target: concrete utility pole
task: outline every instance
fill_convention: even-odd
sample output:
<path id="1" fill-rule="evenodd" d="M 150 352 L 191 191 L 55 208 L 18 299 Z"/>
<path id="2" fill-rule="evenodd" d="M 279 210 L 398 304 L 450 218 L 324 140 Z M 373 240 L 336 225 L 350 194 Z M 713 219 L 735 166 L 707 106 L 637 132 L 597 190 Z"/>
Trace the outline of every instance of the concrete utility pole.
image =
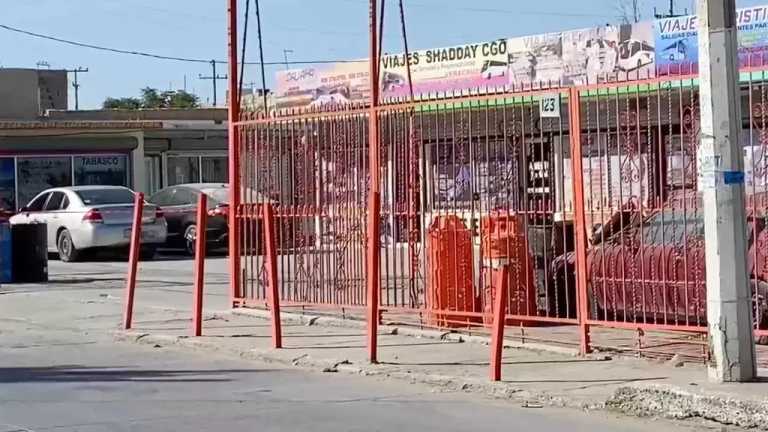
<path id="1" fill-rule="evenodd" d="M 222 76 L 217 74 L 216 69 L 216 61 L 211 59 L 210 63 L 212 68 L 212 76 L 204 76 L 201 74 L 199 75 L 199 79 L 204 80 L 212 80 L 213 90 L 213 106 L 216 107 L 217 105 L 217 81 L 222 80 L 227 80 L 228 78 L 227 74 Z"/>
<path id="2" fill-rule="evenodd" d="M 703 196 L 706 261 L 707 307 L 710 355 L 709 374 L 713 382 L 739 382 L 755 379 L 756 369 L 751 304 L 751 294 L 746 261 L 746 232 L 743 154 L 739 139 L 741 120 L 735 4 L 735 0 L 698 0 L 701 128 L 701 139 L 698 154 L 698 187 Z"/>

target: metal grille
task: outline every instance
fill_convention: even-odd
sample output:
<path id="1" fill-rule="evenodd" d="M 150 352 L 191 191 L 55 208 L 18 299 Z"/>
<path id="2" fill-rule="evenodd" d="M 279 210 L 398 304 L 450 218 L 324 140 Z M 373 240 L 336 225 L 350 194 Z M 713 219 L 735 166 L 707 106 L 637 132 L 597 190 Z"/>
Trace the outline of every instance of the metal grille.
<path id="1" fill-rule="evenodd" d="M 391 104 L 378 108 L 381 193 L 381 309 L 391 319 L 435 327 L 481 328 L 489 324 L 495 289 L 508 290 L 506 325 L 522 328 L 538 327 L 539 340 L 572 340 L 581 333 L 583 342 L 603 328 L 639 330 L 638 337 L 663 347 L 665 339 L 643 335 L 648 331 L 675 332 L 673 346 L 706 332 L 706 297 L 702 208 L 697 190 L 696 160 L 699 137 L 698 79 L 689 75 L 645 80 L 633 83 L 607 83 L 570 89 L 541 89 Z M 235 209 L 241 228 L 241 287 L 234 300 L 241 304 L 263 304 L 265 297 L 259 202 L 273 203 L 277 222 L 278 274 L 282 304 L 312 308 L 341 308 L 349 310 L 366 306 L 366 220 L 369 183 L 368 108 L 352 106 L 290 113 L 281 117 L 258 118 L 247 114 L 236 124 L 243 203 Z M 768 94 L 764 72 L 742 73 L 743 134 L 749 222 L 749 270 L 754 292 L 755 324 L 758 336 L 768 336 L 768 261 L 767 198 Z M 509 266 L 509 279 L 500 283 L 493 267 L 502 261 Z M 559 115 L 542 115 L 542 99 L 554 103 Z M 584 256 L 585 284 L 577 276 L 577 257 Z M 610 339 L 593 338 L 592 346 L 613 346 Z M 701 347 L 697 356 L 707 356 L 700 338 L 692 343 Z M 583 250 L 576 248 L 583 235 Z"/>

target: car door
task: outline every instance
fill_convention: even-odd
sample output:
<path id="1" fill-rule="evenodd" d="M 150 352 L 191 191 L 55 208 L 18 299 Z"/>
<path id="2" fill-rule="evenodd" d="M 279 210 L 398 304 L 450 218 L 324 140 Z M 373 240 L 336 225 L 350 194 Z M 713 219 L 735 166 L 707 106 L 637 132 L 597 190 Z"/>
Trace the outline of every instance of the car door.
<path id="1" fill-rule="evenodd" d="M 62 221 L 63 215 L 61 209 L 62 205 L 66 199 L 68 205 L 68 200 L 64 192 L 60 191 L 53 191 L 50 195 L 44 207 L 42 214 L 47 224 L 47 229 L 48 249 L 51 250 L 51 249 L 55 250 L 56 242 L 57 241 L 56 237 L 58 230 L 62 225 Z"/>
<path id="2" fill-rule="evenodd" d="M 179 229 L 183 237 L 184 232 L 189 224 L 195 222 L 196 218 L 196 212 L 198 197 L 200 192 L 194 189 L 183 187 L 179 187 L 174 198 L 177 203 L 177 212 L 179 215 Z"/>
<path id="3" fill-rule="evenodd" d="M 21 212 L 14 219 L 14 223 L 31 223 L 44 222 L 44 218 L 41 214 L 50 195 L 50 192 L 44 192 L 39 195 L 22 208 Z"/>

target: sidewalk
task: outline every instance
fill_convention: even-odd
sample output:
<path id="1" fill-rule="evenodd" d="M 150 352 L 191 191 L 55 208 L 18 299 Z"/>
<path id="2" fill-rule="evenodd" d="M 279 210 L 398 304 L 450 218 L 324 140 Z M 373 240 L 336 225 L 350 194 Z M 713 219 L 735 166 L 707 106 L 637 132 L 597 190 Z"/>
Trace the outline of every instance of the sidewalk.
<path id="1" fill-rule="evenodd" d="M 768 431 L 768 381 L 745 384 L 714 385 L 707 382 L 706 370 L 701 364 L 685 364 L 596 355 L 588 358 L 573 356 L 567 348 L 555 352 L 538 350 L 507 348 L 504 353 L 503 383 L 490 383 L 487 377 L 489 349 L 480 338 L 383 325 L 379 338 L 379 365 L 370 365 L 366 359 L 365 329 L 362 322 L 283 313 L 283 350 L 271 349 L 271 329 L 265 311 L 245 310 L 207 315 L 203 337 L 190 339 L 188 314 L 166 310 L 166 320 L 136 321 L 134 331 L 116 333 L 117 340 L 155 345 L 172 345 L 226 354 L 331 373 L 354 373 L 382 379 L 394 379 L 430 384 L 438 391 L 459 391 L 512 400 L 530 407 L 546 405 L 592 410 L 605 409 L 630 415 L 663 417 L 677 419 L 696 418 Z M 768 371 L 762 370 L 762 376 L 768 376 Z"/>

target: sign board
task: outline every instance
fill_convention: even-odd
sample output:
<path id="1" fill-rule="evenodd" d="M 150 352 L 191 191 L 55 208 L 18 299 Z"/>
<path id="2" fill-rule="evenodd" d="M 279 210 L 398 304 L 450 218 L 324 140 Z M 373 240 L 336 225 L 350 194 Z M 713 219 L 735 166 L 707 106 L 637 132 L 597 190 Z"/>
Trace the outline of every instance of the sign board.
<path id="1" fill-rule="evenodd" d="M 561 104 L 560 97 L 560 93 L 552 93 L 550 94 L 546 94 L 541 96 L 539 100 L 539 111 L 540 117 L 545 118 L 560 118 L 561 114 L 560 113 Z"/>

